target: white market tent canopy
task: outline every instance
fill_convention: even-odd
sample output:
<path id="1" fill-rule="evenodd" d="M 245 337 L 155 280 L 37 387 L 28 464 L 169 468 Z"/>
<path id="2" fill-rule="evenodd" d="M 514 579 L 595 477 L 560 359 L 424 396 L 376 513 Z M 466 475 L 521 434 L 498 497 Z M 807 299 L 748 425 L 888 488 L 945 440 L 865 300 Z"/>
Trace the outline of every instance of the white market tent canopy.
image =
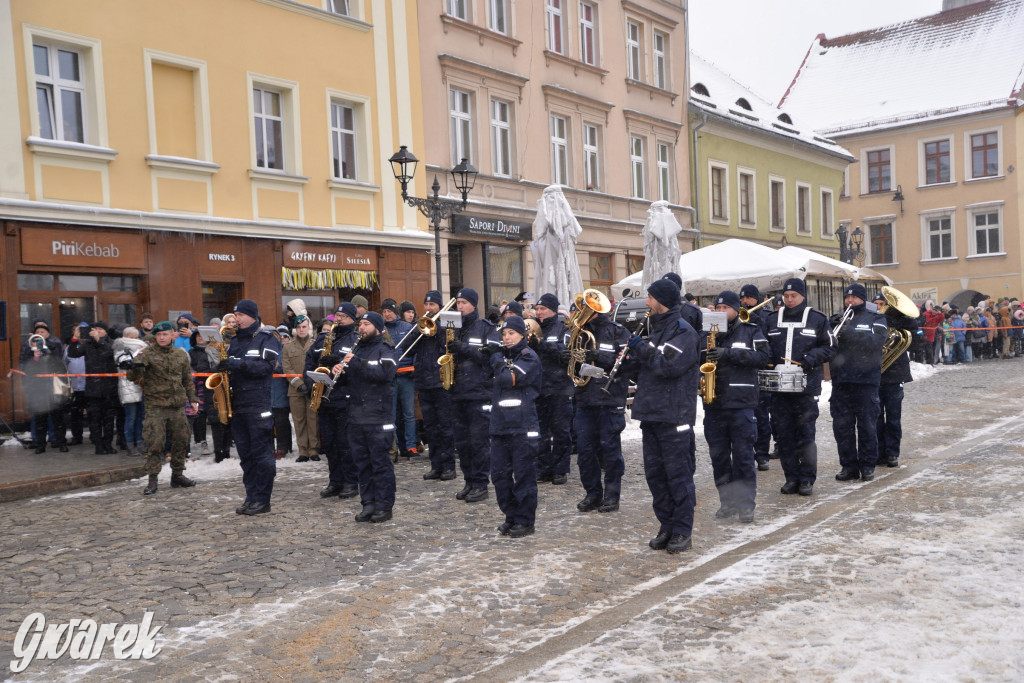
<path id="1" fill-rule="evenodd" d="M 794 277 L 804 279 L 809 276 L 841 277 L 847 279 L 877 278 L 891 285 L 891 280 L 871 268 L 860 268 L 796 247 L 785 247 L 778 250 L 745 240 L 730 239 L 681 255 L 678 273 L 683 278 L 683 291 L 698 296 L 713 296 L 726 289 L 737 291 L 745 284 L 753 284 L 763 291 L 780 290 L 787 279 Z M 620 300 L 628 296 L 638 297 L 643 294 L 642 286 L 643 272 L 639 271 L 610 287 L 614 300 Z"/>

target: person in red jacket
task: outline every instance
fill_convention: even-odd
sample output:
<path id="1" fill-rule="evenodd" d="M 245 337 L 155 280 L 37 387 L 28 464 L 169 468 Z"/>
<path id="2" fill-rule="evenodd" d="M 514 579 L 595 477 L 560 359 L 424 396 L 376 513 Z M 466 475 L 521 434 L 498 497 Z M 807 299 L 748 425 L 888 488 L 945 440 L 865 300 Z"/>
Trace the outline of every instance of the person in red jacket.
<path id="1" fill-rule="evenodd" d="M 924 336 L 926 344 L 926 349 L 929 349 L 926 361 L 933 365 L 938 364 L 942 357 L 941 351 L 942 337 L 942 333 L 936 334 L 936 330 L 940 328 L 944 320 L 944 316 L 940 309 L 936 308 L 933 303 L 932 307 L 927 309 L 924 314 L 925 320 Z M 926 306 L 932 302 L 926 302 Z"/>

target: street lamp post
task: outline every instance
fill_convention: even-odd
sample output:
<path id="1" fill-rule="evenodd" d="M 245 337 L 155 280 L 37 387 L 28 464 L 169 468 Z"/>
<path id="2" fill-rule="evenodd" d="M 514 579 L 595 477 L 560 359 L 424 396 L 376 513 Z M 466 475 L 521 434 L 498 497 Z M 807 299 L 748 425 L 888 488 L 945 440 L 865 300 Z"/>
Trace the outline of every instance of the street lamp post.
<path id="1" fill-rule="evenodd" d="M 840 225 L 836 231 L 836 238 L 839 242 L 840 254 L 840 260 L 846 263 L 852 264 L 856 261 L 861 262 L 863 255 L 862 246 L 864 233 L 858 225 L 850 235 L 845 225 Z"/>
<path id="2" fill-rule="evenodd" d="M 439 197 L 440 185 L 436 175 L 431 187 L 432 195 L 424 199 L 408 195 L 408 185 L 413 179 L 418 159 L 408 150 L 406 145 L 401 145 L 399 151 L 389 158 L 395 178 L 401 185 L 402 198 L 408 205 L 417 209 L 429 220 L 435 236 L 435 245 L 434 249 L 437 290 L 442 292 L 442 276 L 440 231 L 442 221 L 463 210 L 467 207 L 468 194 L 473 188 L 478 173 L 465 157 L 451 172 L 454 184 L 461 194 L 461 202 Z"/>

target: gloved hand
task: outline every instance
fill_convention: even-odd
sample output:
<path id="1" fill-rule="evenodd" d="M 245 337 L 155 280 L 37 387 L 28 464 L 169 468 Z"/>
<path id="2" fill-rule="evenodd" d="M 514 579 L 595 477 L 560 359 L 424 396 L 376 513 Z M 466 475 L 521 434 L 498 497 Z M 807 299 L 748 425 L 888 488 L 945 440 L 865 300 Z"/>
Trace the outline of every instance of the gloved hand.
<path id="1" fill-rule="evenodd" d="M 486 357 L 497 353 L 501 351 L 503 347 L 502 346 L 489 343 L 482 345 L 480 350 L 482 354 Z"/>
<path id="2" fill-rule="evenodd" d="M 218 362 L 216 369 L 219 372 L 226 372 L 229 368 L 230 359 L 223 359 Z"/>
<path id="3" fill-rule="evenodd" d="M 724 358 L 725 354 L 725 349 L 717 346 L 707 351 L 707 359 L 712 362 L 716 362 Z"/>
<path id="4" fill-rule="evenodd" d="M 628 340 L 627 344 L 630 349 L 634 351 L 645 343 L 644 339 L 638 335 L 632 334 Z"/>
<path id="5" fill-rule="evenodd" d="M 541 342 L 537 337 L 533 336 L 529 336 L 527 342 L 530 347 L 536 351 L 540 346 Z"/>
<path id="6" fill-rule="evenodd" d="M 588 363 L 592 363 L 596 361 L 598 356 L 598 353 L 596 349 L 588 349 L 585 353 L 585 361 Z"/>
<path id="7" fill-rule="evenodd" d="M 568 365 L 571 359 L 571 353 L 570 349 L 566 348 L 559 353 L 559 362 L 564 365 Z"/>
<path id="8" fill-rule="evenodd" d="M 129 370 L 133 368 L 134 364 L 133 360 L 129 359 L 123 359 L 118 364 L 118 368 L 124 370 Z"/>

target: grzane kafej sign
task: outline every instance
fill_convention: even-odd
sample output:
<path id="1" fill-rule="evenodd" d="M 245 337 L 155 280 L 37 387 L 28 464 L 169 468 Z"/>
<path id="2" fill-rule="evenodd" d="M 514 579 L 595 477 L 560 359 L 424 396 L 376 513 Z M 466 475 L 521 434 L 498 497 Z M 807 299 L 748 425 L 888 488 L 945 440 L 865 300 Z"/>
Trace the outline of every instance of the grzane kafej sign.
<path id="1" fill-rule="evenodd" d="M 532 224 L 502 219 L 490 218 L 462 214 L 458 214 L 452 217 L 452 232 L 456 234 L 469 234 L 500 238 L 517 241 L 530 241 L 532 237 Z"/>

